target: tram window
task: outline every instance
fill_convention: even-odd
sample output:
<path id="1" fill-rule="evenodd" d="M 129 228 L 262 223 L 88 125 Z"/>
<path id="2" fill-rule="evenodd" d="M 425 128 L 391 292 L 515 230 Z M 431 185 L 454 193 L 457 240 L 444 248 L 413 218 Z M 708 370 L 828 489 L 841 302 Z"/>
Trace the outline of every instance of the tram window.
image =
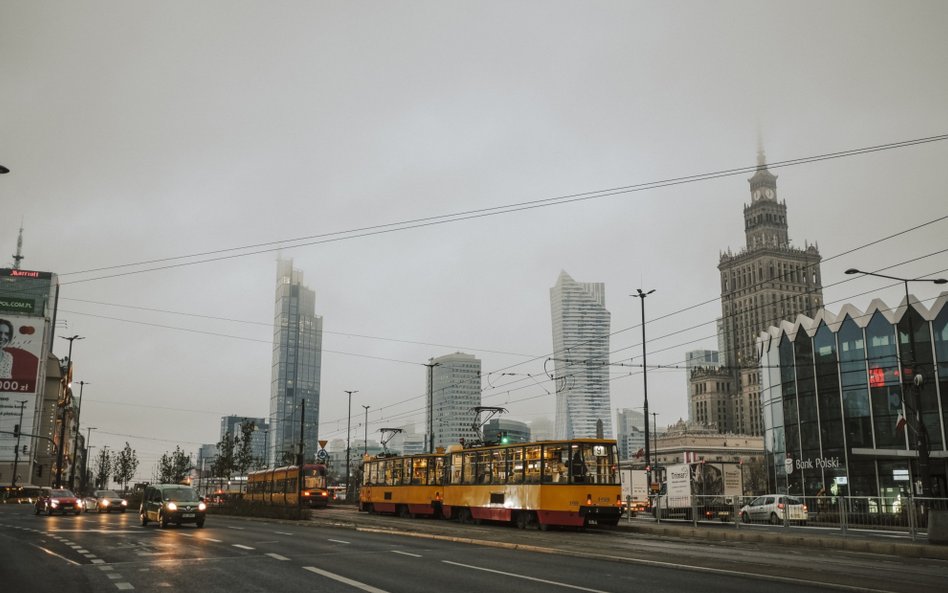
<path id="1" fill-rule="evenodd" d="M 491 479 L 490 483 L 495 484 L 503 484 L 507 483 L 510 465 L 510 459 L 509 455 L 510 451 L 508 448 L 503 448 L 499 449 L 494 449 L 490 451 L 492 459 L 491 463 L 492 469 Z"/>
<path id="2" fill-rule="evenodd" d="M 427 472 L 428 462 L 427 458 L 416 458 L 412 460 L 413 469 L 412 467 L 412 484 L 421 485 L 427 485 Z"/>
<path id="3" fill-rule="evenodd" d="M 472 484 L 476 483 L 477 474 L 476 473 L 476 452 L 465 452 L 462 454 L 463 458 L 462 481 L 463 484 Z"/>
<path id="4" fill-rule="evenodd" d="M 526 464 L 525 467 L 525 482 L 530 483 L 536 483 L 540 482 L 540 459 L 541 447 L 537 445 L 525 447 Z"/>
<path id="5" fill-rule="evenodd" d="M 429 462 L 429 485 L 442 485 L 444 480 L 444 475 L 445 457 L 436 457 L 433 464 Z"/>
<path id="6" fill-rule="evenodd" d="M 586 454 L 592 452 L 585 450 L 587 447 L 583 445 L 572 445 L 572 450 L 570 458 L 570 469 L 571 479 L 573 483 L 583 483 L 587 482 L 587 475 L 588 467 L 586 461 Z"/>
<path id="7" fill-rule="evenodd" d="M 515 484 L 523 483 L 525 465 L 524 450 L 522 447 L 508 448 L 511 453 L 511 473 L 508 477 L 508 483 Z"/>
<path id="8" fill-rule="evenodd" d="M 455 485 L 462 483 L 463 454 L 458 453 L 451 456 L 451 470 L 449 483 Z"/>
<path id="9" fill-rule="evenodd" d="M 564 483 L 568 480 L 568 449 L 566 445 L 559 444 L 553 445 L 545 445 L 543 449 L 543 482 Z"/>
<path id="10" fill-rule="evenodd" d="M 491 478 L 493 471 L 493 451 L 489 449 L 479 451 L 477 455 L 477 464 L 476 468 L 477 474 L 477 478 L 476 483 L 481 484 L 487 484 L 491 483 Z"/>
<path id="11" fill-rule="evenodd" d="M 382 484 L 385 486 L 389 486 L 394 485 L 393 470 L 393 464 L 392 460 L 386 460 L 384 463 L 384 479 Z"/>
<path id="12" fill-rule="evenodd" d="M 402 484 L 407 485 L 412 483 L 412 458 L 406 458 L 401 461 L 403 467 L 403 471 Z"/>
<path id="13" fill-rule="evenodd" d="M 392 485 L 399 485 L 402 483 L 404 467 L 403 459 L 395 459 L 392 463 L 393 470 L 392 479 L 393 477 Z"/>

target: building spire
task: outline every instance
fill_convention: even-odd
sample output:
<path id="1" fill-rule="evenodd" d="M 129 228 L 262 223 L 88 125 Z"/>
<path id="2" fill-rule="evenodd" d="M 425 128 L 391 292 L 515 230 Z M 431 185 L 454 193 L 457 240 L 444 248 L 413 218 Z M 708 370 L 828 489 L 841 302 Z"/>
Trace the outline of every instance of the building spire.
<path id="1" fill-rule="evenodd" d="M 766 158 L 764 149 L 763 145 L 762 132 L 758 126 L 757 151 L 757 160 L 758 170 L 766 169 Z"/>
<path id="2" fill-rule="evenodd" d="M 13 258 L 13 264 L 12 269 L 16 270 L 20 269 L 20 261 L 26 258 L 22 254 L 23 232 L 23 224 L 21 219 L 21 224 L 18 237 L 16 254 L 12 256 Z"/>

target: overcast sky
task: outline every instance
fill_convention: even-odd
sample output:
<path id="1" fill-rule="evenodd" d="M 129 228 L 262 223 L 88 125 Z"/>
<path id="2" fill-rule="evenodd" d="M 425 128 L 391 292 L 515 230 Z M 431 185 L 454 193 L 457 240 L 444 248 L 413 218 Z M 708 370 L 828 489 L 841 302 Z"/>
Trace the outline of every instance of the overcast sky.
<path id="1" fill-rule="evenodd" d="M 482 358 L 485 405 L 506 406 L 512 419 L 553 418 L 554 396 L 543 366 L 552 349 L 549 291 L 563 269 L 579 282 L 604 282 L 612 323 L 612 362 L 642 363 L 638 287 L 657 290 L 647 301 L 649 364 L 681 365 L 688 349 L 715 348 L 714 319 L 720 315 L 719 252 L 744 247 L 742 207 L 749 202 L 748 173 L 458 221 L 359 237 L 359 229 L 752 166 L 761 140 L 770 163 L 948 134 L 948 3 L 939 0 L 907 2 L 253 2 L 1 1 L 0 6 L 0 162 L 12 171 L 0 179 L 0 264 L 9 267 L 23 222 L 25 269 L 57 272 L 62 283 L 58 335 L 82 335 L 74 348 L 77 380 L 87 381 L 82 426 L 95 426 L 91 445 L 119 448 L 128 440 L 142 458 L 138 479 L 150 479 L 156 458 L 180 444 L 188 453 L 217 440 L 221 415 L 268 416 L 277 242 L 311 237 L 282 245 L 317 296 L 317 311 L 325 320 L 319 438 L 346 438 L 346 390 L 354 390 L 352 430 L 362 440 L 363 407 L 370 404 L 368 432 L 422 418 L 427 359 L 460 350 Z M 902 289 L 880 280 L 842 275 L 851 266 L 907 276 L 946 275 L 948 228 L 945 183 L 948 141 L 941 141 L 777 169 L 779 197 L 786 201 L 793 244 L 818 243 L 828 309 L 880 297 L 897 304 Z M 649 369 L 649 402 L 660 427 L 687 415 L 685 371 Z M 615 365 L 611 387 L 612 408 L 642 406 L 642 371 Z M 937 287 L 918 286 L 919 298 L 934 298 Z M 64 357 L 69 344 L 57 338 L 56 353 Z"/>

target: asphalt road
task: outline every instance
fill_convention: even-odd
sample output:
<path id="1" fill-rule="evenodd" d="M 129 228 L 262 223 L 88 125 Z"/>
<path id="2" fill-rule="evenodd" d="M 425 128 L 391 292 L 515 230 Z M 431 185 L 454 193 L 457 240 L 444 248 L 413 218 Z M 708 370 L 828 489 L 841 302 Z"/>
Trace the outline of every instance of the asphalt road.
<path id="1" fill-rule="evenodd" d="M 796 591 L 862 590 L 919 592 L 944 590 L 948 569 L 946 561 L 883 558 L 862 554 L 842 554 L 832 558 L 805 550 L 774 550 L 753 546 L 721 546 L 629 536 L 620 532 L 524 531 L 493 525 L 458 525 L 443 521 L 426 521 L 368 516 L 344 508 L 318 511 L 313 521 L 302 523 L 256 520 L 210 515 L 204 528 L 141 526 L 135 513 L 99 515 L 36 517 L 26 505 L 0 505 L 0 582 L 4 591 L 53 592 L 115 591 L 288 592 L 294 591 L 404 593 L 435 592 L 491 592 L 544 593 L 561 590 L 617 593 L 638 590 L 653 592 Z"/>

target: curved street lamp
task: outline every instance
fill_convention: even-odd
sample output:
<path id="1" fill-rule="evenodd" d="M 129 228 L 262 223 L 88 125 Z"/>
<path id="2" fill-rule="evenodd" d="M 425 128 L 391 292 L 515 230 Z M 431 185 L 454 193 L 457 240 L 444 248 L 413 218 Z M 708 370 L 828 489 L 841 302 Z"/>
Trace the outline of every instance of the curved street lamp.
<path id="1" fill-rule="evenodd" d="M 910 354 L 911 358 L 906 365 L 903 357 L 903 375 L 908 374 L 904 370 L 910 370 L 913 381 L 913 404 L 915 415 L 916 449 L 918 453 L 918 472 L 921 479 L 921 497 L 927 497 L 931 494 L 930 447 L 928 431 L 922 419 L 921 406 L 921 389 L 924 379 L 922 375 L 916 372 L 917 357 L 916 352 L 913 322 L 913 317 L 909 315 L 909 334 Z M 871 272 L 864 271 L 854 268 L 845 270 L 846 275 L 860 274 L 888 279 L 902 282 L 904 286 L 906 299 L 906 315 L 910 304 L 910 299 L 908 286 L 910 282 L 929 282 L 937 285 L 948 284 L 948 279 L 940 278 L 917 278 L 909 279 Z"/>

